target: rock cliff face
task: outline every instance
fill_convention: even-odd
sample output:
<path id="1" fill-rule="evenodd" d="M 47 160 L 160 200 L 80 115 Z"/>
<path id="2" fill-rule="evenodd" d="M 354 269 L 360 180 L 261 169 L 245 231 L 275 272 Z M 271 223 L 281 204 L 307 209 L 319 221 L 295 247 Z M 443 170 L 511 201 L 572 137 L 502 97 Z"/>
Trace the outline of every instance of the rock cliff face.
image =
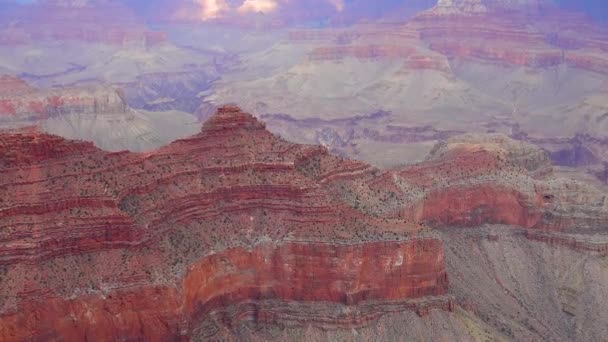
<path id="1" fill-rule="evenodd" d="M 488 223 L 497 223 L 542 230 L 592 232 L 604 226 L 608 221 L 608 204 L 603 189 L 582 181 L 558 177 L 553 172 L 549 157 L 545 152 L 530 144 L 515 141 L 501 135 L 467 135 L 455 137 L 436 146 L 425 162 L 367 178 L 363 177 L 335 181 L 338 187 L 347 186 L 351 191 L 341 192 L 342 199 L 365 212 L 403 218 L 410 222 L 424 223 L 435 227 L 456 226 L 476 226 Z"/>
<path id="2" fill-rule="evenodd" d="M 565 248 L 584 253 L 606 253 L 606 246 L 594 236 L 608 221 L 608 205 L 601 189 L 560 180 L 554 175 L 547 155 L 537 148 L 499 135 L 458 137 L 436 147 L 426 162 L 399 170 L 381 171 L 363 163 L 330 155 L 324 147 L 292 144 L 269 133 L 262 122 L 232 106 L 223 106 L 206 121 L 199 134 L 148 153 L 107 153 L 85 143 L 34 132 L 3 134 L 0 139 L 0 339 L 8 341 L 51 339 L 73 340 L 162 339 L 194 339 L 235 338 L 241 326 L 274 327 L 287 324 L 285 339 L 297 339 L 297 328 L 309 323 L 317 329 L 363 329 L 411 311 L 432 320 L 436 308 L 448 312 L 462 309 L 451 299 L 441 236 L 427 226 L 454 227 L 497 223 L 521 226 L 528 241 L 538 241 L 552 248 Z M 493 320 L 471 318 L 475 324 L 495 324 Z M 467 330 L 455 321 L 453 335 Z M 376 336 L 391 338 L 387 331 Z"/>
<path id="3" fill-rule="evenodd" d="M 271 135 L 259 121 L 233 107 L 223 107 L 204 125 L 200 134 L 146 154 L 106 153 L 90 145 L 39 133 L 10 134 L 2 136 L 0 227 L 1 298 L 2 302 L 0 324 L 3 341 L 54 338 L 65 339 L 97 339 L 136 338 L 142 334 L 152 339 L 186 338 L 195 332 L 207 338 L 217 337 L 222 323 L 208 320 L 223 310 L 252 300 L 291 303 L 332 303 L 354 308 L 367 303 L 391 303 L 392 311 L 419 310 L 420 314 L 431 308 L 451 309 L 440 241 L 433 234 L 400 219 L 381 219 L 361 213 L 328 194 L 331 189 L 299 172 L 296 165 L 310 155 L 329 155 L 318 147 L 291 144 Z M 326 320 L 326 324 L 342 326 L 363 318 L 348 315 Z M 245 308 L 232 322 L 263 320 Z M 267 313 L 280 320 L 281 310 L 275 308 Z"/>

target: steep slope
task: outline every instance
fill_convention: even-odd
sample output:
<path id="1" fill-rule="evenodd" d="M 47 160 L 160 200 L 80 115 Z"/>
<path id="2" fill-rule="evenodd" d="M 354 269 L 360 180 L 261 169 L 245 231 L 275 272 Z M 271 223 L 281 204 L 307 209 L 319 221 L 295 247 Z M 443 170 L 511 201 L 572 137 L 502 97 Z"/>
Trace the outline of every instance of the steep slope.
<path id="1" fill-rule="evenodd" d="M 3 341 L 49 338 L 68 339 L 96 339 L 137 338 L 143 334 L 152 340 L 194 336 L 206 339 L 220 335 L 225 323 L 244 321 L 316 320 L 335 327 L 363 324 L 389 312 L 436 308 L 451 309 L 440 241 L 432 233 L 398 219 L 381 219 L 361 213 L 330 196 L 326 187 L 298 172 L 296 162 L 312 153 L 327 154 L 319 147 L 294 145 L 272 136 L 259 121 L 233 107 L 224 107 L 205 124 L 199 134 L 147 154 L 106 153 L 87 143 L 74 142 L 43 134 L 31 133 L 3 135 L 1 142 L 2 184 L 0 262 L 2 266 L 2 303 L 0 324 Z M 291 302 L 325 307 L 329 314 L 312 313 L 295 318 L 287 309 Z M 351 313 L 334 316 L 333 309 L 348 306 Z"/>
<path id="2" fill-rule="evenodd" d="M 528 340 L 589 341 L 600 339 L 606 332 L 605 318 L 608 307 L 604 295 L 608 289 L 605 280 L 608 275 L 605 258 L 608 253 L 608 203 L 605 186 L 565 177 L 552 169 L 547 153 L 532 145 L 511 140 L 501 135 L 479 136 L 468 135 L 453 138 L 435 147 L 425 162 L 367 178 L 363 175 L 329 181 L 337 188 L 342 199 L 360 211 L 383 217 L 398 217 L 410 222 L 422 222 L 439 229 L 444 243 L 451 292 L 457 299 L 456 303 L 461 306 L 451 318 L 441 318 L 438 325 L 457 335 L 461 327 L 453 321 L 469 321 L 466 337 L 450 336 L 447 340 Z M 352 336 L 342 338 L 355 341 L 358 333 L 366 337 L 370 330 L 362 329 Z M 411 326 L 404 336 L 417 336 L 418 330 Z M 443 330 L 430 328 L 433 333 Z"/>
<path id="3" fill-rule="evenodd" d="M 324 147 L 292 144 L 269 133 L 260 121 L 228 105 L 210 117 L 198 134 L 148 153 L 106 153 L 89 144 L 40 133 L 1 134 L 0 139 L 0 270 L 0 339 L 8 341 L 34 339 L 139 339 L 236 339 L 240 338 L 296 340 L 318 338 L 356 339 L 356 335 L 398 340 L 404 336 L 461 340 L 520 337 L 560 337 L 564 331 L 576 339 L 602 334 L 601 327 L 581 334 L 565 325 L 542 332 L 536 322 L 522 326 L 523 321 L 540 316 L 539 322 L 555 322 L 542 299 L 526 306 L 527 313 L 505 322 L 513 306 L 490 315 L 490 305 L 473 298 L 475 286 L 465 287 L 476 278 L 461 278 L 470 265 L 458 250 L 460 226 L 497 223 L 521 226 L 517 239 L 532 250 L 566 250 L 565 255 L 604 255 L 608 250 L 604 240 L 608 213 L 605 190 L 554 176 L 546 154 L 532 146 L 500 136 L 455 138 L 435 148 L 426 162 L 399 170 L 382 171 L 358 162 L 330 155 Z M 583 286 L 576 288 L 587 300 L 606 288 L 600 284 L 589 293 Z M 504 241 L 478 227 L 471 232 L 492 241 Z M 589 304 L 573 299 L 565 311 L 582 310 Z M 449 288 L 445 261 L 457 278 L 454 289 Z M 450 237 L 450 260 L 445 260 L 442 239 Z M 505 266 L 490 257 L 477 262 L 487 262 L 499 272 Z M 479 277 L 489 288 L 482 295 L 490 295 L 499 288 Z M 509 299 L 497 296 L 487 303 L 500 303 Z M 596 312 L 603 312 L 606 303 L 599 301 Z M 427 229 L 427 225 L 446 228 L 439 232 Z M 561 282 L 546 285 L 562 289 Z M 508 332 L 504 325 L 520 329 Z"/>
<path id="4" fill-rule="evenodd" d="M 450 291 L 470 314 L 480 317 L 490 326 L 504 335 L 506 340 L 594 341 L 603 339 L 606 333 L 605 319 L 608 308 L 605 295 L 608 272 L 606 261 L 607 236 L 571 236 L 564 240 L 570 243 L 562 244 L 556 240 L 552 243 L 531 240 L 522 230 L 504 226 L 487 226 L 483 228 L 442 229 L 447 267 L 450 277 Z M 601 252 L 575 247 L 589 244 L 601 248 Z"/>

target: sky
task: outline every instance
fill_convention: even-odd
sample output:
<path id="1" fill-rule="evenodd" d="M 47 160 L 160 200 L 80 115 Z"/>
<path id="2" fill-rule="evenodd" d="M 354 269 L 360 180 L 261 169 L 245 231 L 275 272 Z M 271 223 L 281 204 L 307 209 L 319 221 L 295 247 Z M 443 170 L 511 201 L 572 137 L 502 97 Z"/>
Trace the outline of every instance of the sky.
<path id="1" fill-rule="evenodd" d="M 608 0 L 554 0 L 565 8 L 584 12 L 599 20 L 608 22 Z M 161 0 L 121 0 L 139 11 L 145 12 Z M 12 3 L 16 2 L 22 4 L 35 2 L 37 0 L 0 0 L 0 3 Z M 344 3 L 346 6 L 354 0 L 336 0 L 335 3 Z M 386 1 L 386 0 L 382 2 L 391 2 L 396 3 L 401 2 L 405 4 L 409 0 L 400 0 Z M 372 3 L 378 3 L 378 0 L 367 0 Z M 264 3 L 266 2 L 262 0 L 257 0 L 253 2 Z M 233 2 L 237 2 L 240 0 L 230 0 Z"/>
<path id="2" fill-rule="evenodd" d="M 599 20 L 608 22 L 608 0 L 556 0 L 560 5 L 566 8 L 585 12 L 590 15 Z"/>

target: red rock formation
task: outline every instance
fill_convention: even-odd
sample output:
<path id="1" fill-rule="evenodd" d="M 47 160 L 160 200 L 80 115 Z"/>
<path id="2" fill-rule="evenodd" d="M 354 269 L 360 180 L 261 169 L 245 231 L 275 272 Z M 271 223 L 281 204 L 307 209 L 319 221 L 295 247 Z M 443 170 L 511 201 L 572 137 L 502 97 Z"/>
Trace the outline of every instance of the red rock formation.
<path id="1" fill-rule="evenodd" d="M 173 339 L 195 328 L 196 322 L 219 309 L 248 300 L 280 299 L 297 302 L 336 302 L 351 305 L 372 300 L 415 298 L 445 294 L 447 287 L 440 242 L 435 239 L 423 239 L 414 241 L 335 246 L 330 244 L 288 243 L 282 246 L 262 245 L 252 250 L 232 249 L 206 257 L 191 267 L 180 287 L 151 286 L 113 291 L 109 294 L 84 296 L 71 300 L 52 297 L 46 299 L 46 305 L 25 300 L 18 311 L 4 316 L 0 322 L 0 337 L 7 341 L 45 337 L 69 340 L 114 340 L 121 338 Z"/>
<path id="2" fill-rule="evenodd" d="M 514 141 L 498 134 L 483 137 L 465 136 L 450 139 L 447 144 L 437 146 L 426 162 L 383 173 L 373 172 L 360 173 L 357 177 L 343 177 L 330 180 L 339 188 L 348 187 L 349 191 L 341 192 L 341 198 L 362 211 L 404 219 L 409 222 L 427 224 L 435 227 L 474 226 L 490 223 L 496 223 L 536 229 L 562 230 L 576 227 L 583 232 L 587 228 L 600 227 L 608 222 L 608 210 L 602 190 L 581 182 L 552 179 L 552 171 L 548 155 L 532 145 Z"/>
<path id="3" fill-rule="evenodd" d="M 420 33 L 408 26 L 400 23 L 378 23 L 372 25 L 361 23 L 346 29 L 315 29 L 291 31 L 289 35 L 290 41 L 295 44 L 315 44 L 308 54 L 309 61 L 342 61 L 349 58 L 355 58 L 361 60 L 404 60 L 404 71 L 423 69 L 431 69 L 448 72 L 449 68 L 448 60 L 443 56 L 426 49 L 420 40 Z"/>
<path id="4" fill-rule="evenodd" d="M 146 154 L 102 152 L 91 145 L 38 133 L 4 134 L 0 140 L 0 299 L 0 340 L 12 341 L 38 339 L 95 340 L 135 339 L 144 336 L 152 340 L 187 338 L 209 316 L 243 302 L 270 300 L 303 303 L 331 302 L 352 307 L 369 303 L 393 302 L 393 310 L 428 310 L 411 300 L 431 297 L 436 299 L 432 307 L 451 309 L 447 296 L 447 282 L 440 240 L 401 219 L 384 219 L 359 212 L 334 196 L 329 181 L 316 181 L 300 169 L 304 159 L 317 157 L 335 161 L 318 173 L 326 180 L 373 170 L 364 164 L 331 159 L 325 149 L 288 143 L 270 134 L 259 121 L 233 107 L 223 107 L 205 123 L 200 134 Z M 232 319 L 255 319 L 245 313 Z M 349 325 L 348 316 L 334 324 Z M 353 324 L 362 320 L 353 313 Z"/>
<path id="5" fill-rule="evenodd" d="M 148 339 L 154 340 L 183 339 L 196 335 L 210 340 L 221 335 L 214 322 L 221 321 L 230 326 L 244 319 L 255 323 L 287 321 L 337 327 L 356 327 L 388 312 L 415 310 L 422 316 L 431 308 L 452 309 L 441 241 L 420 223 L 442 226 L 502 223 L 524 227 L 562 229 L 569 222 L 608 222 L 607 207 L 597 201 L 597 194 L 581 185 L 569 184 L 566 192 L 559 183 L 542 180 L 550 174 L 547 156 L 537 149 L 499 135 L 482 138 L 462 136 L 437 147 L 426 162 L 399 170 L 381 171 L 366 164 L 329 155 L 324 147 L 291 144 L 268 133 L 263 123 L 231 106 L 221 108 L 204 125 L 200 133 L 149 153 L 106 153 L 90 145 L 34 132 L 1 135 L 0 157 L 0 340 L 13 341 L 39 339 L 83 340 Z M 603 252 L 605 248 L 574 243 L 578 249 Z M 331 314 L 336 306 L 349 308 L 339 318 Z M 548 239 L 551 244 L 572 245 L 557 238 Z M 296 316 L 289 308 L 309 306 Z"/>
<path id="6" fill-rule="evenodd" d="M 422 39 L 428 43 L 430 48 L 446 55 L 451 56 L 514 65 L 537 67 L 545 67 L 559 64 L 564 60 L 560 49 L 548 45 L 545 41 L 545 36 L 542 32 L 530 31 L 528 23 L 520 18 L 498 13 L 458 17 L 460 16 L 434 16 L 432 11 L 416 18 L 413 23 L 420 30 Z"/>

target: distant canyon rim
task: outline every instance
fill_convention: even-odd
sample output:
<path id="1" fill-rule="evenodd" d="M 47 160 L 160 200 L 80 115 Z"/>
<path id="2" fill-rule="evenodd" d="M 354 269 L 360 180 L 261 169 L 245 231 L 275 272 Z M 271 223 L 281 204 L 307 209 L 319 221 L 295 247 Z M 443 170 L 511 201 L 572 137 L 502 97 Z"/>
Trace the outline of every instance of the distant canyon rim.
<path id="1" fill-rule="evenodd" d="M 387 168 L 420 161 L 437 141 L 465 133 L 501 133 L 518 140 L 531 142 L 548 151 L 558 166 L 581 168 L 605 181 L 607 169 L 608 74 L 608 28 L 581 14 L 562 10 L 550 1 L 440 1 L 434 8 L 429 1 L 418 1 L 377 18 L 318 27 L 273 25 L 274 13 L 257 17 L 252 14 L 231 17 L 229 13 L 197 23 L 171 16 L 152 30 L 131 9 L 117 2 L 45 2 L 30 10 L 2 30 L 0 72 L 8 75 L 0 86 L 10 90 L 12 82 L 24 82 L 39 91 L 20 96 L 19 91 L 1 91 L 0 126 L 7 129 L 34 125 L 65 137 L 90 139 L 105 150 L 149 150 L 196 131 L 196 126 L 222 104 L 233 103 L 265 120 L 271 130 L 295 142 L 323 144 L 336 153 Z M 90 88 L 115 88 L 123 109 L 109 113 L 100 108 L 60 108 L 78 100 L 75 91 L 91 92 Z M 355 8 L 345 7 L 343 14 L 322 6 L 295 21 L 302 24 L 323 17 L 336 18 Z M 280 11 L 299 10 L 304 15 L 311 8 L 295 2 Z M 125 16 L 108 28 L 101 25 L 115 16 Z M 77 20 L 61 20 L 77 16 L 90 25 L 82 28 Z M 51 101 L 64 91 L 66 100 L 59 104 Z M 39 24 L 48 35 L 37 34 L 34 30 Z M 21 115 L 10 115 L 16 105 Z M 175 123 L 165 117 L 179 117 Z M 256 17 L 257 27 L 248 20 Z"/>

